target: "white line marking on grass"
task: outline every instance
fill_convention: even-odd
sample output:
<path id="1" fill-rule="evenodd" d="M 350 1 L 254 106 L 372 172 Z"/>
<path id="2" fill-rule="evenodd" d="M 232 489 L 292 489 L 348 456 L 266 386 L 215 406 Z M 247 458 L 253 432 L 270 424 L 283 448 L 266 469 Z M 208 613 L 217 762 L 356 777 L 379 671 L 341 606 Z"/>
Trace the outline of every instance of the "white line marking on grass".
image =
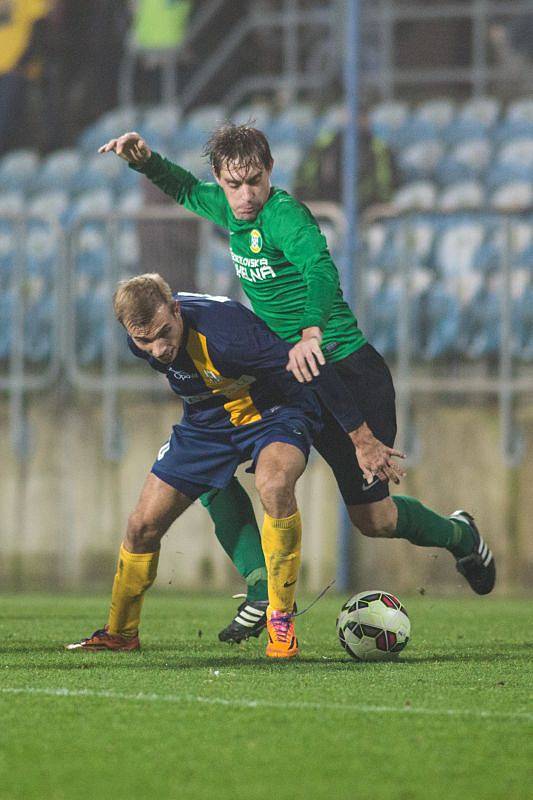
<path id="1" fill-rule="evenodd" d="M 283 702 L 264 700 L 230 699 L 184 694 L 180 695 L 149 693 L 139 693 L 131 694 L 106 690 L 24 687 L 1 687 L 0 694 L 11 695 L 39 695 L 55 697 L 98 698 L 142 702 L 185 703 L 223 706 L 230 708 L 256 709 L 260 708 L 323 711 L 335 711 L 348 713 L 395 714 L 459 717 L 464 716 L 483 719 L 510 719 L 528 722 L 533 721 L 533 713 L 525 712 L 508 712 L 486 711 L 474 709 L 442 709 L 411 706 L 383 706 L 331 703 L 297 702 Z"/>

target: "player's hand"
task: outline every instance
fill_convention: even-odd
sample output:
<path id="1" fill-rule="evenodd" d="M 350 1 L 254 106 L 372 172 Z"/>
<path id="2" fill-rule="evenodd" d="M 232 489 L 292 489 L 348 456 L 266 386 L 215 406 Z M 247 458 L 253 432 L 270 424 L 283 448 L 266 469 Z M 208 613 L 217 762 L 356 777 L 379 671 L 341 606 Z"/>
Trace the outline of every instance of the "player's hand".
<path id="1" fill-rule="evenodd" d="M 301 340 L 293 346 L 289 353 L 289 359 L 285 369 L 291 372 L 300 383 L 309 382 L 315 377 L 319 375 L 319 365 L 324 365 L 326 362 L 320 346 L 322 338 L 322 333 L 319 327 L 311 327 L 303 330 Z"/>
<path id="2" fill-rule="evenodd" d="M 406 471 L 392 459 L 397 458 L 403 459 L 407 456 L 400 451 L 385 445 L 375 437 L 367 424 L 363 423 L 359 428 L 349 434 L 355 448 L 358 462 L 367 484 L 372 483 L 376 477 L 383 482 L 391 481 L 398 485 L 401 478 L 405 477 Z"/>
<path id="3" fill-rule="evenodd" d="M 113 152 L 123 159 L 136 166 L 141 166 L 146 163 L 151 156 L 152 152 L 143 138 L 136 132 L 130 132 L 124 134 L 118 138 L 112 139 L 98 149 L 98 153 L 103 154 Z"/>

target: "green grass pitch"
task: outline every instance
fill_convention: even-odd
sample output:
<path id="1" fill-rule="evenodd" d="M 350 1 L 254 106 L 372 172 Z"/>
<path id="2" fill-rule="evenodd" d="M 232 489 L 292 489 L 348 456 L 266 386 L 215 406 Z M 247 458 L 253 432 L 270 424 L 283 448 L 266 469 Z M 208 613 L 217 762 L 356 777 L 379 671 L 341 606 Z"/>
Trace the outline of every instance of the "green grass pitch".
<path id="1" fill-rule="evenodd" d="M 413 638 L 398 664 L 362 664 L 351 661 L 337 643 L 334 622 L 343 598 L 328 596 L 297 622 L 302 654 L 298 662 L 266 663 L 264 637 L 236 648 L 218 643 L 216 633 L 231 617 L 236 601 L 214 597 L 150 595 L 145 604 L 142 653 L 98 654 L 62 651 L 62 644 L 89 634 L 106 619 L 107 597 L 80 598 L 26 595 L 0 597 L 0 798 L 8 800 L 168 800 L 313 799 L 357 800 L 523 800 L 531 796 L 533 651 L 532 600 L 403 598 L 411 617 Z"/>

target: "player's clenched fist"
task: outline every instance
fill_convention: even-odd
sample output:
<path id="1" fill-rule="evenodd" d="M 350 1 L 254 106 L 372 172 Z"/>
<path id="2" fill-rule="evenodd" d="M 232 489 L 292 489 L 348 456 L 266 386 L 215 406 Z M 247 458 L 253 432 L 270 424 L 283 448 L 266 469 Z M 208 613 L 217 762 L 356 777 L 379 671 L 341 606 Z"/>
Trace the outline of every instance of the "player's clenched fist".
<path id="1" fill-rule="evenodd" d="M 99 148 L 98 152 L 102 154 L 110 152 L 114 152 L 120 157 L 136 166 L 140 166 L 146 162 L 151 157 L 151 151 L 143 138 L 136 132 L 130 132 L 124 134 L 118 138 L 111 140 Z"/>

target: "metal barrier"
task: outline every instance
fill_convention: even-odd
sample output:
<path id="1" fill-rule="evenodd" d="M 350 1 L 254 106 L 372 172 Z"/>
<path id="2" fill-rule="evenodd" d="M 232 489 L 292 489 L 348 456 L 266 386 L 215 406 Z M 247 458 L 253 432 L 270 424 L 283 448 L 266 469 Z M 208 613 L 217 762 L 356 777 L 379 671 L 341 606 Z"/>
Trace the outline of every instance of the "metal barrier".
<path id="1" fill-rule="evenodd" d="M 117 281 L 126 274 L 165 269 L 156 253 L 156 263 L 142 260 L 142 254 L 124 264 L 120 232 L 125 225 L 133 226 L 138 236 L 140 226 L 164 226 L 160 230 L 173 231 L 179 221 L 195 230 L 194 283 L 168 278 L 173 288 L 220 294 L 220 280 L 223 276 L 225 293 L 243 299 L 229 259 L 211 224 L 175 207 L 147 208 L 139 212 L 86 217 L 74 223 L 66 234 L 56 222 L 33 216 L 2 215 L 0 227 L 8 225 L 16 232 L 13 265 L 6 284 L 11 296 L 11 310 L 5 319 L 11 335 L 4 371 L 0 371 L 0 390 L 10 397 L 10 438 L 20 460 L 28 453 L 27 396 L 68 385 L 101 398 L 104 421 L 104 448 L 107 459 L 119 460 L 124 448 L 119 402 L 121 392 L 150 394 L 166 392 L 165 383 L 123 359 L 120 329 L 113 315 L 111 300 Z M 498 323 L 500 332 L 496 358 L 488 369 L 461 359 L 444 359 L 437 370 L 432 362 L 424 366 L 413 352 L 413 301 L 414 225 L 421 217 L 412 216 L 382 223 L 395 226 L 401 240 L 400 254 L 392 269 L 399 278 L 400 296 L 396 318 L 389 321 L 396 331 L 397 352 L 391 360 L 397 389 L 400 442 L 415 462 L 421 455 L 412 414 L 415 397 L 489 397 L 498 400 L 502 452 L 506 465 L 515 466 L 524 456 L 524 447 L 515 409 L 520 398 L 533 395 L 533 366 L 527 363 L 517 370 L 512 347 L 512 226 L 519 217 L 491 215 L 502 231 L 502 255 L 497 271 L 501 278 Z M 28 360 L 28 290 L 31 262 L 27 247 L 32 227 L 38 225 L 50 233 L 57 245 L 49 278 L 51 306 L 50 355 L 35 366 Z M 78 349 L 80 313 L 84 306 L 77 294 L 77 262 L 80 252 L 80 231 L 89 224 L 99 224 L 105 244 L 105 258 L 98 284 L 100 316 L 90 331 L 101 330 L 101 353 L 88 365 L 81 362 Z M 333 251 L 343 240 L 345 220 L 340 207 L 330 203 L 317 203 L 310 206 L 328 234 Z M 362 256 L 357 274 L 356 303 L 363 330 L 374 312 L 369 284 L 370 271 Z M 213 249 L 216 245 L 223 256 L 217 273 L 213 265 Z M 162 237 L 152 232 L 147 241 L 148 252 L 154 253 L 153 243 Z M 160 248 L 174 259 L 172 243 L 168 239 Z M 86 297 L 97 290 L 89 285 Z"/>
<path id="2" fill-rule="evenodd" d="M 5 236 L 10 237 L 14 246 L 12 252 L 13 268 L 9 270 L 4 290 L 4 334 L 8 342 L 4 371 L 0 373 L 0 392 L 8 393 L 10 410 L 9 421 L 12 446 L 19 459 L 23 461 L 29 457 L 29 430 L 26 405 L 28 395 L 48 390 L 56 385 L 61 373 L 64 345 L 61 309 L 67 307 L 65 280 L 65 235 L 57 220 L 34 215 L 3 213 L 0 220 Z M 44 360 L 44 364 L 30 367 L 27 350 L 29 301 L 36 283 L 49 279 L 50 284 L 53 316 L 50 333 L 50 356 Z M 32 225 L 53 239 L 56 245 L 53 256 L 48 259 L 51 272 L 46 276 L 47 266 L 42 262 L 43 271 L 40 275 L 37 269 L 30 275 L 30 254 L 29 245 Z M 11 310 L 7 305 L 11 299 Z"/>

